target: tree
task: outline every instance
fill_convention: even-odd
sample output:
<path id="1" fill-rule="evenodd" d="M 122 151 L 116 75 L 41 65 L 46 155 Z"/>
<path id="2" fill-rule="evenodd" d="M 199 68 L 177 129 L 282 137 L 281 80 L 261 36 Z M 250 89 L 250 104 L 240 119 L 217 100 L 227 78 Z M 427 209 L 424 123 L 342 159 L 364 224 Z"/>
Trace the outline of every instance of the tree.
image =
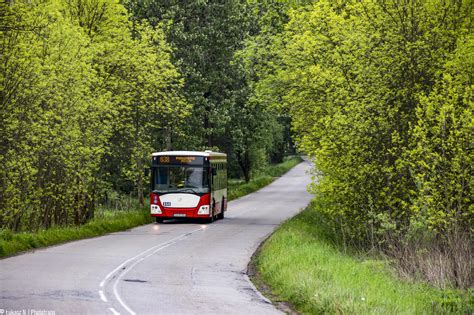
<path id="1" fill-rule="evenodd" d="M 323 176 L 317 186 L 318 193 L 331 201 L 326 209 L 330 213 L 352 221 L 347 226 L 355 238 L 371 237 L 367 234 L 366 222 L 373 222 L 374 215 L 385 214 L 400 227 L 406 227 L 410 220 L 410 205 L 417 191 L 406 163 L 406 154 L 410 148 L 410 127 L 415 121 L 419 94 L 429 92 L 436 82 L 437 74 L 443 67 L 443 56 L 455 47 L 454 33 L 460 36 L 465 33 L 462 18 L 468 11 L 465 4 L 455 6 L 445 5 L 443 11 L 437 13 L 435 4 L 423 4 L 415 1 L 402 6 L 389 2 L 376 3 L 371 1 L 334 3 L 322 1 L 290 12 L 290 19 L 283 34 L 274 42 L 278 52 L 275 59 L 276 69 L 271 71 L 260 71 L 262 77 L 256 86 L 256 94 L 269 96 L 268 104 L 281 104 L 290 110 L 300 146 L 303 150 L 316 157 L 316 166 Z"/>
<path id="2" fill-rule="evenodd" d="M 314 157 L 318 177 L 312 187 L 322 205 L 319 209 L 346 243 L 355 243 L 365 246 L 377 246 L 390 252 L 394 247 L 403 246 L 406 253 L 411 240 L 428 236 L 438 240 L 445 254 L 452 243 L 441 241 L 456 231 L 468 232 L 472 216 L 472 200 L 469 196 L 472 158 L 468 144 L 472 131 L 472 79 L 467 73 L 472 72 L 472 54 L 466 53 L 472 45 L 470 39 L 472 3 L 468 1 L 448 2 L 439 0 L 427 2 L 413 1 L 320 1 L 307 5 L 300 5 L 286 11 L 288 21 L 267 45 L 274 55 L 258 60 L 259 34 L 248 45 L 247 59 L 254 64 L 270 65 L 256 69 L 253 93 L 267 105 L 285 109 L 290 113 L 299 148 Z M 417 227 L 425 232 L 412 234 Z M 455 260 L 454 265 L 467 264 Z"/>
<path id="3" fill-rule="evenodd" d="M 54 225 L 83 224 L 93 217 L 95 207 L 100 196 L 111 187 L 123 188 L 123 182 L 135 184 L 142 203 L 144 186 L 143 171 L 153 147 L 163 142 L 163 129 L 179 131 L 178 125 L 190 110 L 180 95 L 182 80 L 170 60 L 170 49 L 160 28 L 138 21 L 132 24 L 124 7 L 115 1 L 104 0 L 63 2 L 55 0 L 42 1 L 17 1 L 2 5 L 1 26 L 0 43 L 2 52 L 0 70 L 0 123 L 0 160 L 4 166 L 0 173 L 0 226 L 16 230 L 46 228 Z"/>
<path id="4" fill-rule="evenodd" d="M 241 79 L 240 86 L 234 88 L 239 110 L 233 111 L 231 128 L 235 128 L 235 121 L 240 122 L 242 126 L 231 132 L 232 140 L 235 146 L 236 156 L 245 178 L 248 179 L 249 173 L 253 166 L 266 163 L 269 157 L 274 162 L 282 162 L 284 154 L 295 153 L 290 127 L 291 117 L 287 112 L 278 110 L 282 92 L 277 89 L 278 82 L 272 79 L 282 65 L 282 61 L 278 53 L 283 47 L 284 40 L 281 35 L 288 20 L 288 11 L 297 4 L 278 2 L 260 3 L 256 1 L 249 1 L 248 4 L 251 15 L 249 29 L 249 36 L 244 39 L 243 47 L 235 53 L 233 64 L 238 68 L 238 74 Z M 271 88 L 264 88 L 267 84 Z"/>
<path id="5" fill-rule="evenodd" d="M 91 37 L 96 53 L 95 66 L 103 82 L 99 89 L 110 96 L 112 106 L 109 119 L 112 130 L 101 169 L 107 182 L 111 183 L 112 189 L 128 193 L 136 190 L 141 205 L 144 206 L 144 184 L 143 171 L 148 163 L 150 153 L 163 145 L 169 132 L 179 133 L 182 120 L 189 112 L 189 108 L 180 95 L 183 82 L 170 59 L 171 50 L 159 25 L 152 27 L 147 23 L 139 20 L 132 23 L 124 7 L 114 2 L 103 0 L 97 0 L 86 4 L 81 1 L 72 1 L 68 3 L 71 14 Z"/>
<path id="6" fill-rule="evenodd" d="M 215 148 L 229 153 L 231 169 L 240 169 L 245 179 L 249 180 L 252 167 L 266 163 L 271 152 L 269 144 L 258 140 L 265 137 L 271 143 L 275 142 L 271 133 L 276 133 L 274 138 L 279 140 L 282 132 L 278 126 L 280 122 L 269 115 L 270 111 L 257 104 L 250 104 L 247 74 L 243 73 L 240 61 L 234 58 L 234 54 L 243 47 L 243 41 L 255 28 L 258 17 L 251 12 L 255 6 L 243 1 L 220 2 L 212 1 L 182 2 L 178 1 L 160 1 L 140 2 L 128 1 L 127 5 L 137 18 L 145 18 L 153 25 L 163 23 L 168 40 L 174 46 L 173 61 L 178 64 L 185 80 L 184 88 L 187 101 L 193 105 L 193 111 L 186 121 L 188 139 L 184 141 L 174 141 L 173 147 L 190 149 Z M 265 121 L 260 122 L 265 116 Z"/>
<path id="7" fill-rule="evenodd" d="M 212 1 L 182 2 L 178 1 L 152 1 L 144 3 L 140 3 L 129 1 L 127 5 L 137 18 L 147 18 L 152 25 L 162 22 L 166 30 L 167 38 L 174 48 L 173 60 L 179 67 L 185 79 L 185 92 L 187 101 L 193 105 L 193 113 L 188 117 L 187 124 L 189 128 L 187 132 L 192 137 L 188 145 L 198 148 L 204 145 L 208 147 L 219 146 L 215 139 L 223 135 L 228 120 L 229 102 L 234 82 L 234 72 L 230 64 L 234 51 L 238 48 L 246 30 L 245 21 L 246 10 L 245 3 L 240 1 L 232 1 L 223 3 Z"/>
<path id="8" fill-rule="evenodd" d="M 246 182 L 250 181 L 252 172 L 262 166 L 266 165 L 269 153 L 283 141 L 283 137 L 282 126 L 277 119 L 278 117 L 275 111 L 261 106 L 260 104 L 249 99 L 249 91 L 246 91 L 244 86 L 244 90 L 240 94 L 236 91 L 235 93 L 236 97 L 232 103 L 232 107 L 229 113 L 232 118 L 228 130 L 229 140 L 233 143 L 230 147 L 230 159 L 236 161 Z"/>
<path id="9" fill-rule="evenodd" d="M 2 60 L 0 81 L 1 85 L 1 112 L 2 126 L 0 138 L 2 143 L 0 155 L 3 167 L 0 173 L 0 180 L 2 188 L 0 225 L 17 230 L 27 227 L 33 229 L 59 224 L 82 223 L 93 215 L 95 172 L 97 172 L 104 142 L 109 129 L 102 122 L 103 113 L 108 109 L 100 103 L 101 98 L 95 98 L 90 88 L 95 83 L 97 78 L 91 66 L 92 53 L 84 48 L 90 40 L 61 13 L 62 6 L 56 1 L 41 3 L 16 2 L 8 5 L 7 10 L 12 27 L 1 32 Z"/>
<path id="10" fill-rule="evenodd" d="M 417 108 L 417 119 L 411 131 L 412 148 L 409 153 L 410 168 L 419 192 L 415 201 L 412 205 L 413 216 L 417 219 L 422 219 L 427 221 L 430 227 L 444 234 L 454 229 L 460 232 L 470 232 L 474 213 L 472 199 L 474 154 L 471 150 L 473 125 L 472 114 L 474 107 L 472 99 L 473 93 L 472 89 L 474 68 L 474 59 L 473 50 L 474 38 L 471 34 L 458 41 L 456 49 L 450 55 L 443 70 L 443 74 L 429 94 L 420 95 L 420 102 Z"/>

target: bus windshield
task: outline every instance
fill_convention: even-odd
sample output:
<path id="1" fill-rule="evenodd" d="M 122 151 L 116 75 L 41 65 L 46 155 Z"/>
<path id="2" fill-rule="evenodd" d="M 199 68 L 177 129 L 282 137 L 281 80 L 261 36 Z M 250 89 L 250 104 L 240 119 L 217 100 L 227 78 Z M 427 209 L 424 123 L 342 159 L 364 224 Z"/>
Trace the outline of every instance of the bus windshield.
<path id="1" fill-rule="evenodd" d="M 209 192 L 209 179 L 207 169 L 201 166 L 162 166 L 153 168 L 153 192 L 160 193 L 179 192 L 200 194 Z"/>

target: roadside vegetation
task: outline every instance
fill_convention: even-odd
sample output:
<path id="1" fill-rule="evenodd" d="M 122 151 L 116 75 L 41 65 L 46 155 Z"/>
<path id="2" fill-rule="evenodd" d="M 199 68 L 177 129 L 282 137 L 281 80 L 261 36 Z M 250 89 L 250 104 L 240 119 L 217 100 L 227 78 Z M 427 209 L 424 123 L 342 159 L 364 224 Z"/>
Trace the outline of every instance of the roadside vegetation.
<path id="1" fill-rule="evenodd" d="M 422 281 L 414 281 L 400 275 L 390 258 L 345 247 L 343 243 L 325 223 L 327 219 L 321 213 L 321 205 L 315 201 L 310 207 L 285 223 L 267 240 L 253 260 L 258 273 L 252 279 L 273 301 L 289 301 L 292 308 L 301 313 L 310 314 L 472 314 L 474 310 L 474 289 L 462 290 L 449 287 L 442 289 L 433 287 Z"/>
<path id="2" fill-rule="evenodd" d="M 36 232 L 21 232 L 15 233 L 8 230 L 4 230 L 0 231 L 0 257 L 5 257 L 13 255 L 29 250 L 58 244 L 70 241 L 99 236 L 109 233 L 129 229 L 144 224 L 153 222 L 154 218 L 150 217 L 149 210 L 138 208 L 127 210 L 107 210 L 105 209 L 96 211 L 96 217 L 85 224 L 80 226 L 54 227 Z"/>
<path id="3" fill-rule="evenodd" d="M 400 274 L 417 281 L 423 281 L 441 289 L 457 288 L 466 290 L 474 286 L 472 234 L 474 219 L 473 205 L 474 153 L 472 149 L 473 126 L 474 39 L 472 14 L 474 6 L 473 1 L 371 1 L 338 1 L 322 1 L 274 2 L 259 6 L 258 32 L 246 40 L 245 48 L 235 54 L 242 60 L 253 87 L 252 100 L 289 113 L 298 148 L 315 161 L 314 181 L 310 188 L 322 205 L 314 210 L 326 218 L 323 223 L 341 237 L 342 246 L 387 256 Z"/>
<path id="4" fill-rule="evenodd" d="M 285 155 L 294 154 L 288 115 L 249 100 L 250 88 L 239 63 L 234 63 L 234 53 L 243 47 L 243 40 L 255 25 L 257 17 L 252 15 L 252 6 L 245 2 L 172 1 L 54 0 L 19 0 L 15 1 L 0 1 L 0 172 L 0 228 L 20 232 L 33 232 L 59 226 L 81 226 L 96 217 L 100 208 L 109 203 L 117 195 L 135 195 L 142 208 L 145 204 L 148 179 L 144 175 L 144 169 L 149 167 L 151 153 L 169 150 L 210 150 L 228 153 L 229 177 L 242 178 L 248 183 L 254 171 L 269 163 L 280 163 Z"/>
<path id="5" fill-rule="evenodd" d="M 99 236 L 109 233 L 129 229 L 141 225 L 154 222 L 154 218 L 150 216 L 148 207 L 142 208 L 135 196 L 114 195 L 109 197 L 109 202 L 96 210 L 94 218 L 85 224 L 78 226 L 59 226 L 40 230 L 36 232 L 19 232 L 15 233 L 10 230 L 0 230 L 0 257 L 5 257 L 13 255 L 29 250 L 53 245 L 75 240 Z M 257 175 L 248 183 L 240 179 L 231 179 L 229 185 L 229 199 L 231 200 L 251 193 L 269 184 L 278 177 L 284 174 L 303 160 L 298 156 L 294 156 L 286 159 L 281 164 L 268 165 L 259 170 Z"/>
<path id="6" fill-rule="evenodd" d="M 387 257 L 399 274 L 414 281 L 422 281 L 449 294 L 451 288 L 467 290 L 473 287 L 473 203 L 474 153 L 472 149 L 474 65 L 473 0 L 420 0 L 214 1 L 17 0 L 0 2 L 0 232 L 4 239 L 58 228 L 79 229 L 102 219 L 101 209 L 125 209 L 136 208 L 113 204 L 127 195 L 139 201 L 136 209 L 145 208 L 147 180 L 144 175 L 152 152 L 170 150 L 214 150 L 228 153 L 229 178 L 241 178 L 248 184 L 231 183 L 231 198 L 236 198 L 271 182 L 273 175 L 258 174 L 265 165 L 284 162 L 282 157 L 300 152 L 315 160 L 314 181 L 310 188 L 322 206 L 313 208 L 324 219 L 322 224 L 339 236 L 342 247 Z M 30 243 L 27 235 L 20 244 Z"/>

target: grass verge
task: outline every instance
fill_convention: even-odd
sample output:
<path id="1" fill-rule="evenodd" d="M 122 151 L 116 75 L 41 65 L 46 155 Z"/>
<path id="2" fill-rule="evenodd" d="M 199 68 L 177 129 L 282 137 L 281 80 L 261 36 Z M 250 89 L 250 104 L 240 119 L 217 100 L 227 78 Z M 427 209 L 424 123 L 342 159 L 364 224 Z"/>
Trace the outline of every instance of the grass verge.
<path id="1" fill-rule="evenodd" d="M 386 260 L 355 253 L 348 253 L 330 241 L 317 211 L 315 202 L 310 207 L 295 217 L 284 223 L 262 246 L 252 260 L 253 268 L 256 272 L 252 279 L 260 289 L 276 302 L 287 301 L 294 310 L 306 314 L 338 313 L 363 314 L 420 314 L 443 313 L 472 314 L 474 310 L 473 290 L 464 291 L 451 289 L 442 290 L 423 283 L 398 279 Z"/>
<path id="2" fill-rule="evenodd" d="M 99 236 L 109 233 L 129 229 L 141 225 L 153 222 L 154 218 L 150 217 L 148 208 L 125 211 L 110 210 L 106 209 L 97 211 L 95 218 L 83 226 L 57 227 L 35 232 L 31 232 L 13 233 L 7 230 L 0 230 L 0 258 L 11 256 L 29 250 L 54 245 L 70 241 Z M 269 184 L 277 177 L 282 175 L 301 161 L 300 157 L 294 157 L 280 164 L 269 166 L 262 172 L 266 175 L 261 175 L 252 180 L 248 183 L 240 182 L 233 182 L 229 187 L 230 192 L 229 196 L 230 200 L 234 199 L 253 192 Z"/>
<path id="3" fill-rule="evenodd" d="M 258 175 L 253 178 L 247 183 L 243 181 L 230 181 L 228 188 L 228 199 L 233 200 L 256 191 L 274 181 L 276 178 L 281 176 L 287 172 L 301 162 L 302 158 L 298 156 L 287 159 L 287 160 L 282 163 L 274 165 L 270 165 L 260 172 L 260 175 Z"/>
<path id="4" fill-rule="evenodd" d="M 0 257 L 7 257 L 28 250 L 62 243 L 75 240 L 99 236 L 104 234 L 128 229 L 137 226 L 152 222 L 153 218 L 150 217 L 148 209 L 125 211 L 100 211 L 96 217 L 88 223 L 81 226 L 62 227 L 52 228 L 33 233 L 29 232 L 13 233 L 9 231 L 0 231 Z"/>

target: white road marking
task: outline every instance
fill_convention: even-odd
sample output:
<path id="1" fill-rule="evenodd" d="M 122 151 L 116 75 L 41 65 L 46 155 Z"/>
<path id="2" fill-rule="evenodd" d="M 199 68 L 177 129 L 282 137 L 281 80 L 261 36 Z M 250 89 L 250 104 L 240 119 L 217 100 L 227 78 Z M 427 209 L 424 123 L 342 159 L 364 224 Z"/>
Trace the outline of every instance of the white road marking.
<path id="1" fill-rule="evenodd" d="M 205 229 L 201 226 L 199 229 L 196 229 L 178 236 L 168 241 L 154 246 L 148 249 L 125 261 L 116 268 L 106 275 L 104 279 L 100 283 L 100 288 L 104 287 L 106 283 L 113 275 L 121 270 L 125 270 L 115 279 L 113 286 L 113 292 L 116 299 L 126 311 L 127 311 L 132 315 L 136 315 L 136 313 L 123 301 L 118 292 L 118 285 L 121 278 L 125 275 L 139 263 L 161 250 L 174 244 L 186 238 L 192 234 Z M 105 302 L 107 302 L 106 296 L 101 289 L 98 294 L 104 294 L 104 299 L 100 298 Z M 121 314 L 112 308 L 108 308 L 115 314 Z M 127 264 L 133 262 L 133 263 L 126 268 L 125 267 Z"/>
<path id="2" fill-rule="evenodd" d="M 144 251 L 129 259 L 125 261 L 116 268 L 113 270 L 108 274 L 106 276 L 100 283 L 100 287 L 104 286 L 106 281 L 115 273 L 118 271 L 128 263 L 134 260 L 150 251 L 154 250 L 154 249 L 162 246 L 169 243 L 173 243 L 180 240 L 184 237 L 188 235 L 198 231 L 203 230 L 202 226 L 201 228 L 192 231 L 178 236 L 168 241 L 154 246 Z"/>
<path id="3" fill-rule="evenodd" d="M 121 314 L 114 309 L 115 308 L 110 307 L 109 310 L 115 315 L 119 315 Z"/>
<path id="4" fill-rule="evenodd" d="M 155 250 L 155 251 L 148 255 L 136 261 L 131 265 L 122 273 L 115 279 L 113 286 L 113 292 L 116 299 L 122 306 L 125 309 L 132 315 L 136 315 L 136 313 L 123 301 L 118 292 L 118 286 L 121 279 L 124 276 L 135 266 L 147 258 L 151 256 L 157 252 L 163 249 L 172 245 L 173 244 L 167 244 Z"/>
<path id="5" fill-rule="evenodd" d="M 99 294 L 102 301 L 107 302 L 108 302 L 108 301 L 103 291 L 101 290 L 99 290 Z"/>

